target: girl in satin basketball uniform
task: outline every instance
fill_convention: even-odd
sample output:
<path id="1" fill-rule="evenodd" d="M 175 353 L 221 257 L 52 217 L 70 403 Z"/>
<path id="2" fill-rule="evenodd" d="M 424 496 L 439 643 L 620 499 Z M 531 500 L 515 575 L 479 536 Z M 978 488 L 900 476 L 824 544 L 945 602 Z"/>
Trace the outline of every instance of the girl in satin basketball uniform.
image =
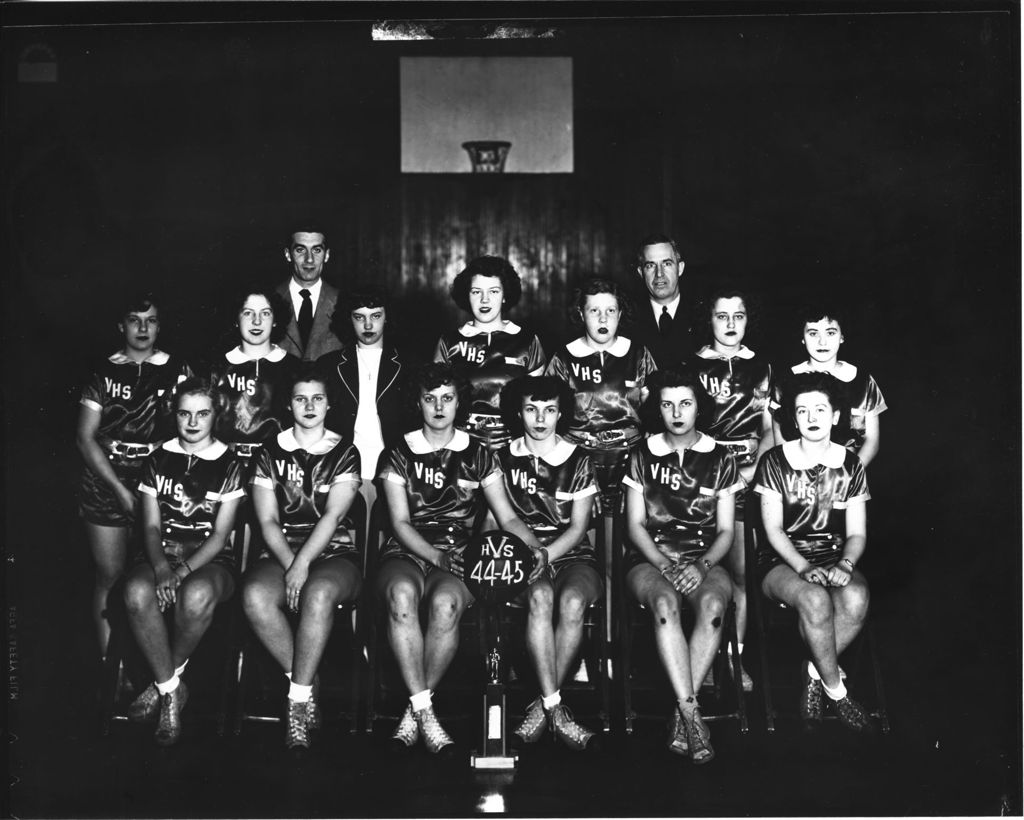
<path id="1" fill-rule="evenodd" d="M 793 609 L 799 615 L 801 636 L 810 651 L 800 698 L 800 714 L 809 729 L 821 724 L 825 700 L 832 704 L 843 724 L 858 732 L 871 728 L 863 707 L 848 695 L 837 658 L 861 630 L 868 612 L 869 594 L 866 579 L 856 567 L 865 551 L 867 522 L 866 503 L 870 498 L 865 467 L 858 455 L 830 438 L 846 411 L 843 384 L 824 372 L 795 375 L 783 395 L 783 411 L 791 418 L 799 437 L 767 452 L 757 467 L 754 489 L 760 496 L 765 542 L 758 551 L 758 569 L 763 593 L 769 598 Z"/>
<path id="2" fill-rule="evenodd" d="M 771 365 L 743 343 L 752 322 L 748 297 L 744 293 L 733 290 L 720 290 L 709 299 L 708 324 L 712 341 L 697 351 L 692 362 L 702 384 L 714 403 L 714 412 L 703 431 L 732 453 L 740 469 L 741 476 L 748 485 L 752 482 L 755 466 L 760 455 L 775 444 L 769 407 L 773 377 Z M 727 560 L 733 582 L 738 645 L 741 656 L 747 621 L 744 510 L 748 492 L 746 488 L 736 494 L 735 535 Z M 753 686 L 750 676 L 741 664 L 742 683 L 744 691 L 751 691 Z"/>
<path id="3" fill-rule="evenodd" d="M 175 392 L 174 407 L 178 436 L 161 444 L 145 462 L 139 484 L 144 555 L 127 576 L 124 595 L 130 627 L 155 677 L 131 705 L 128 718 L 136 721 L 159 717 L 155 737 L 160 746 L 177 742 L 181 731 L 181 713 L 189 694 L 181 677 L 189 658 L 212 621 L 216 606 L 230 597 L 235 587 L 235 557 L 228 544 L 238 507 L 245 494 L 242 467 L 226 445 L 213 437 L 214 422 L 223 399 L 207 380 L 192 378 L 181 383 Z M 169 634 L 161 613 L 171 607 L 174 612 L 173 636 Z"/>
<path id="4" fill-rule="evenodd" d="M 613 281 L 595 278 L 586 281 L 576 292 L 570 317 L 574 324 L 583 328 L 583 334 L 557 351 L 548 364 L 545 374 L 555 376 L 566 382 L 575 395 L 575 404 L 566 437 L 591 456 L 601 491 L 605 497 L 617 496 L 620 482 L 630 450 L 642 440 L 639 409 L 647 395 L 646 380 L 657 369 L 652 356 L 646 348 L 619 334 L 620 321 L 629 317 L 631 306 L 621 288 Z"/>
<path id="5" fill-rule="evenodd" d="M 501 257 L 483 256 L 472 260 L 453 282 L 451 292 L 453 300 L 472 317 L 468 322 L 442 335 L 436 347 L 433 361 L 451 363 L 469 382 L 471 391 L 469 412 L 462 424 L 471 437 L 482 442 L 492 451 L 508 442 L 510 435 L 500 411 L 501 389 L 514 378 L 542 373 L 547 360 L 539 339 L 535 334 L 507 318 L 507 313 L 518 304 L 521 294 L 520 278 L 510 263 Z"/>
<path id="6" fill-rule="evenodd" d="M 174 434 L 168 400 L 175 385 L 192 374 L 186 362 L 155 347 L 160 329 L 160 312 L 154 296 L 147 294 L 126 302 L 118 316 L 118 327 L 123 337 L 123 346 L 102 362 L 82 391 L 76 441 L 84 462 L 79 491 L 79 512 L 84 521 L 88 541 L 96 567 L 92 607 L 101 656 L 105 657 L 111 629 L 105 615 L 108 593 L 120 577 L 127 562 L 130 535 L 138 513 L 137 487 L 144 459 L 163 441 Z"/>

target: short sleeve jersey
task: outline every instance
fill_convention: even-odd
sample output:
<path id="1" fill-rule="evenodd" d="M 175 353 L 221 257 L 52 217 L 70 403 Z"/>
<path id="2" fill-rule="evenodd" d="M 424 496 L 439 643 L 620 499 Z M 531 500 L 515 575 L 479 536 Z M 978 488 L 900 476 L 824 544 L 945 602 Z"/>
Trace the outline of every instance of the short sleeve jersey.
<path id="1" fill-rule="evenodd" d="M 228 407 L 218 420 L 217 437 L 225 442 L 258 444 L 268 441 L 290 426 L 291 420 L 284 402 L 280 401 L 279 392 L 299 363 L 299 359 L 275 345 L 267 356 L 260 359 L 251 359 L 238 347 L 228 351 L 213 369 L 212 378 L 215 384 L 227 397 Z"/>
<path id="2" fill-rule="evenodd" d="M 259 451 L 251 480 L 253 486 L 273 490 L 277 501 L 282 528 L 293 532 L 304 533 L 312 530 L 323 515 L 331 488 L 339 483 L 350 482 L 361 483 L 359 453 L 353 444 L 344 441 L 335 433 L 327 431 L 322 439 L 309 450 L 302 448 L 296 440 L 293 429 L 289 428 L 272 439 Z M 352 522 L 345 520 L 339 527 L 334 540 L 350 543 L 348 532 Z"/>
<path id="3" fill-rule="evenodd" d="M 503 387 L 513 379 L 527 375 L 540 375 L 546 363 L 546 357 L 538 337 L 511 321 L 505 321 L 501 330 L 490 332 L 480 331 L 471 322 L 442 335 L 437 344 L 433 361 L 451 363 L 469 380 L 471 387 L 471 412 L 486 415 L 500 415 L 500 394 Z"/>
<path id="4" fill-rule="evenodd" d="M 720 498 L 734 494 L 743 488 L 744 484 L 733 456 L 706 435 L 700 434 L 694 446 L 681 452 L 671 448 L 664 433 L 650 437 L 630 455 L 628 474 L 622 481 L 625 485 L 643 495 L 647 517 L 647 528 L 657 544 L 661 539 L 657 536 L 664 536 L 668 543 L 661 550 L 667 554 L 674 551 L 673 542 L 691 541 L 694 535 L 713 533 L 716 527 L 717 502 Z"/>
<path id="5" fill-rule="evenodd" d="M 106 359 L 83 390 L 80 403 L 101 413 L 101 419 L 97 439 L 101 446 L 117 441 L 145 444 L 158 443 L 174 433 L 169 400 L 171 391 L 179 383 L 192 375 L 192 371 L 185 362 L 162 351 L 154 351 L 143 363 L 135 362 L 119 351 Z"/>
<path id="6" fill-rule="evenodd" d="M 650 352 L 644 346 L 635 344 L 628 338 L 619 336 L 611 347 L 602 351 L 592 349 L 582 337 L 571 342 L 556 353 L 547 365 L 546 374 L 556 376 L 566 382 L 575 394 L 575 409 L 569 429 L 570 436 L 583 432 L 594 434 L 614 430 L 639 434 L 641 393 L 647 379 L 657 368 Z"/>
<path id="7" fill-rule="evenodd" d="M 481 503 L 479 490 L 501 479 L 501 474 L 487 449 L 460 430 L 456 430 L 452 439 L 446 446 L 434 451 L 420 429 L 404 435 L 401 441 L 384 455 L 380 478 L 404 486 L 407 495 L 411 522 L 414 528 L 450 527 L 456 535 L 470 532 Z"/>
<path id="8" fill-rule="evenodd" d="M 845 447 L 853 452 L 859 451 L 865 440 L 866 417 L 871 416 L 878 416 L 888 408 L 878 385 L 870 374 L 854 365 L 839 360 L 834 371 L 828 373 L 841 384 L 850 410 L 850 429 L 845 441 L 841 442 Z M 784 383 L 774 388 L 771 408 L 773 412 L 781 406 Z M 796 432 L 791 421 L 779 419 L 786 439 L 795 439 Z M 813 372 L 806 361 L 792 367 L 790 372 L 795 375 Z"/>
<path id="9" fill-rule="evenodd" d="M 574 501 L 593 497 L 598 491 L 591 458 L 581 449 L 564 439 L 560 440 L 552 451 L 544 456 L 535 456 L 527 449 L 524 438 L 518 438 L 501 448 L 495 455 L 511 503 L 516 514 L 535 534 L 542 543 L 550 543 L 569 527 Z M 578 548 L 574 548 L 569 554 L 575 553 Z"/>
<path id="10" fill-rule="evenodd" d="M 754 491 L 762 495 L 781 498 L 783 506 L 783 527 L 796 549 L 804 555 L 818 552 L 822 541 L 836 540 L 832 536 L 845 536 L 845 511 L 851 504 L 864 503 L 870 499 L 865 469 L 857 454 L 832 443 L 822 463 L 811 462 L 803 453 L 798 439 L 771 449 L 760 460 L 754 480 Z M 759 560 L 774 555 L 770 545 L 764 544 Z"/>
<path id="11" fill-rule="evenodd" d="M 192 532 L 209 531 L 215 522 L 221 503 L 245 496 L 241 465 L 223 442 L 215 441 L 198 453 L 186 453 L 176 438 L 167 441 L 147 458 L 140 478 L 139 491 L 156 499 L 159 507 L 161 525 L 165 531 Z"/>
<path id="12" fill-rule="evenodd" d="M 735 356 L 726 357 L 706 345 L 694 356 L 693 365 L 703 386 L 715 403 L 714 420 L 703 430 L 717 441 L 730 442 L 760 439 L 762 431 L 762 416 L 771 399 L 772 379 L 771 365 L 763 361 L 743 345 Z M 752 453 L 748 463 L 754 462 Z"/>

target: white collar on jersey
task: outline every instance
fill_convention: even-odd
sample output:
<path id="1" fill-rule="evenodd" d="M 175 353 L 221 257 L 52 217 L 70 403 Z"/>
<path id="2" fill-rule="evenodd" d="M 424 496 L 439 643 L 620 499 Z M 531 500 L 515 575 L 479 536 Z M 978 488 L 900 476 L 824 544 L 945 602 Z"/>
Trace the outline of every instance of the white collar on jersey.
<path id="1" fill-rule="evenodd" d="M 521 327 L 511 320 L 503 320 L 500 326 L 495 330 L 488 331 L 477 327 L 470 321 L 461 326 L 458 330 L 459 334 L 465 337 L 472 337 L 486 333 L 502 332 L 514 335 L 519 333 L 522 329 Z"/>
<path id="2" fill-rule="evenodd" d="M 201 451 L 189 453 L 184 450 L 176 437 L 163 443 L 161 449 L 173 453 L 183 455 L 191 455 L 204 460 L 213 461 L 221 457 L 228 449 L 227 445 L 218 440 L 212 440 L 212 443 Z"/>
<path id="3" fill-rule="evenodd" d="M 251 358 L 244 353 L 240 345 L 229 351 L 225 354 L 225 358 L 229 364 L 236 365 L 243 364 L 250 361 L 257 361 L 264 360 L 276 363 L 284 359 L 287 354 L 285 350 L 276 344 L 272 344 L 269 352 L 265 356 L 257 358 Z"/>
<path id="4" fill-rule="evenodd" d="M 435 449 L 426 439 L 421 428 L 405 434 L 404 438 L 412 452 L 418 456 L 435 452 Z M 456 452 L 461 452 L 469 446 L 470 438 L 465 431 L 456 429 L 452 438 L 442 449 L 446 449 Z"/>
<path id="5" fill-rule="evenodd" d="M 311 447 L 305 448 L 300 445 L 295 437 L 293 427 L 279 433 L 276 438 L 278 445 L 287 452 L 293 452 L 302 448 L 312 455 L 322 455 L 327 453 L 335 447 L 341 440 L 341 435 L 325 429 L 323 438 Z"/>
<path id="6" fill-rule="evenodd" d="M 842 382 L 847 383 L 851 382 L 857 376 L 858 368 L 854 365 L 844 361 L 837 361 L 834 369 L 829 371 L 814 371 L 807 360 L 791 367 L 792 374 L 803 374 L 815 372 L 825 372 Z"/>
<path id="7" fill-rule="evenodd" d="M 169 354 L 159 350 L 155 350 L 142 362 L 160 366 L 166 364 L 170 358 Z M 138 364 L 136 362 L 124 354 L 123 351 L 117 351 L 109 357 L 109 361 L 115 364 Z"/>
<path id="8" fill-rule="evenodd" d="M 671 447 L 668 442 L 665 433 L 660 433 L 649 437 L 646 441 L 648 448 L 652 455 L 658 457 L 662 457 L 672 452 L 681 452 Z M 715 445 L 714 439 L 698 431 L 698 439 L 689 450 L 695 452 L 705 453 L 710 452 L 714 449 Z"/>
<path id="9" fill-rule="evenodd" d="M 699 358 L 710 360 L 727 360 L 731 358 L 746 359 L 750 359 L 754 357 L 754 352 L 745 346 L 741 344 L 738 350 L 732 356 L 728 356 L 714 350 L 712 346 L 706 345 L 699 350 L 696 354 Z"/>
<path id="10" fill-rule="evenodd" d="M 557 467 L 565 463 L 575 450 L 577 446 L 559 436 L 558 441 L 552 451 L 545 455 L 538 457 L 550 466 Z M 535 455 L 527 448 L 524 435 L 512 441 L 510 445 L 510 451 L 513 456 L 522 457 Z"/>
<path id="11" fill-rule="evenodd" d="M 838 469 L 842 467 L 848 451 L 841 445 L 831 441 L 824 455 L 820 460 L 814 460 L 805 453 L 800 446 L 799 439 L 787 442 L 782 445 L 783 453 L 792 468 L 798 470 L 812 469 L 819 464 L 832 469 Z"/>
<path id="12" fill-rule="evenodd" d="M 631 339 L 619 335 L 611 346 L 601 351 L 596 350 L 588 344 L 585 336 L 582 336 L 566 345 L 566 349 L 573 357 L 580 358 L 586 357 L 601 352 L 620 358 L 625 356 L 628 352 L 631 346 Z"/>

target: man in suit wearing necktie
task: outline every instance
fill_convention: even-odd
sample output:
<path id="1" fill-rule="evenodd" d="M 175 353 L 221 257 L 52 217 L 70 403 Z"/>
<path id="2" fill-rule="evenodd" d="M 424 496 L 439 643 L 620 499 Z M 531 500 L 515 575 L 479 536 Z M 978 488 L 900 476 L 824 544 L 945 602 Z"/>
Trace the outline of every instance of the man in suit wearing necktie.
<path id="1" fill-rule="evenodd" d="M 631 335 L 648 347 L 660 369 L 677 367 L 692 355 L 692 344 L 689 310 L 682 302 L 680 292 L 680 280 L 685 264 L 681 258 L 675 241 L 665 234 L 653 234 L 643 239 L 638 255 L 637 273 L 645 288 L 649 299 L 645 302 L 641 300 L 636 309 L 635 326 Z"/>
<path id="2" fill-rule="evenodd" d="M 330 253 L 324 233 L 314 229 L 293 231 L 283 254 L 292 267 L 290 280 L 278 287 L 277 291 L 292 306 L 291 317 L 280 345 L 288 352 L 304 360 L 311 361 L 342 346 L 330 329 L 330 322 L 338 297 L 338 290 L 322 280 L 322 273 Z"/>

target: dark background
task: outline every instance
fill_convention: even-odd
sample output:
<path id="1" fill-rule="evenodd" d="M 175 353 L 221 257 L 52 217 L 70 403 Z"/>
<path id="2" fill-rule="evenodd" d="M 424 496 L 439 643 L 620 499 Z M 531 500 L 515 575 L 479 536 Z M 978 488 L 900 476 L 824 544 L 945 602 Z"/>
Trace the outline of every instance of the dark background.
<path id="1" fill-rule="evenodd" d="M 148 7 L 144 26 L 137 9 L 3 8 L 5 509 L 12 684 L 17 696 L 12 766 L 24 782 L 10 793 L 15 813 L 67 813 L 75 806 L 24 787 L 47 776 L 47 749 L 31 740 L 54 703 L 78 703 L 68 658 L 88 664 L 87 594 L 90 568 L 72 497 L 80 464 L 72 442 L 79 390 L 95 361 L 118 347 L 115 302 L 125 291 L 155 285 L 168 305 L 160 346 L 194 357 L 209 350 L 224 329 L 218 310 L 230 285 L 287 276 L 282 252 L 291 220 L 310 214 L 324 220 L 332 249 L 326 279 L 342 287 L 357 278 L 383 278 L 399 298 L 394 318 L 417 351 L 434 342 L 442 325 L 460 320 L 442 281 L 452 247 L 464 242 L 468 256 L 517 248 L 527 295 L 514 317 L 537 322 L 549 344 L 565 337 L 565 301 L 576 279 L 596 272 L 630 282 L 637 242 L 647 232 L 665 230 L 682 240 L 688 297 L 729 280 L 756 293 L 764 308 L 747 342 L 783 366 L 803 358 L 797 304 L 827 295 L 846 309 L 844 357 L 872 372 L 886 396 L 881 454 L 871 466 L 871 578 L 897 694 L 896 723 L 918 750 L 953 746 L 960 803 L 908 803 L 910 813 L 998 813 L 1006 804 L 1020 813 L 1021 641 L 1019 6 L 995 2 L 987 12 L 942 4 L 888 6 L 899 13 L 870 14 L 868 5 L 767 5 L 748 15 L 735 6 L 631 7 L 658 16 L 582 18 L 575 7 L 545 5 L 545 22 L 561 29 L 557 40 L 371 42 L 369 21 L 386 16 L 382 8 L 309 4 L 301 22 L 295 6 Z M 400 55 L 570 55 L 574 60 L 575 172 L 570 175 L 400 175 L 398 61 Z M 40 42 L 57 54 L 59 83 L 17 83 L 18 58 Z M 482 16 L 541 16 L 537 5 L 484 4 L 473 8 Z M 413 15 L 409 6 L 391 5 L 389 19 Z M 449 9 L 417 6 L 416 16 L 439 16 Z M 68 723 L 46 730 L 58 745 Z M 84 813 L 117 813 L 100 801 Z"/>

